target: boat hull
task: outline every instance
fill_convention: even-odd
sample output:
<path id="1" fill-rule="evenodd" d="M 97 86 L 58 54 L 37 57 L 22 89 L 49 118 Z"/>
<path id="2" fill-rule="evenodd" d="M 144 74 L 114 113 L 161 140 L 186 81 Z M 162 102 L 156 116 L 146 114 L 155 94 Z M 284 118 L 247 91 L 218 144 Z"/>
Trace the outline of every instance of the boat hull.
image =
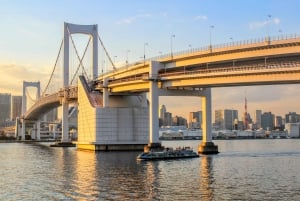
<path id="1" fill-rule="evenodd" d="M 167 151 L 165 152 L 144 152 L 140 154 L 137 156 L 137 160 L 165 160 L 176 159 L 191 158 L 195 158 L 200 156 L 196 153 L 192 151 L 173 151 L 171 152 Z"/>

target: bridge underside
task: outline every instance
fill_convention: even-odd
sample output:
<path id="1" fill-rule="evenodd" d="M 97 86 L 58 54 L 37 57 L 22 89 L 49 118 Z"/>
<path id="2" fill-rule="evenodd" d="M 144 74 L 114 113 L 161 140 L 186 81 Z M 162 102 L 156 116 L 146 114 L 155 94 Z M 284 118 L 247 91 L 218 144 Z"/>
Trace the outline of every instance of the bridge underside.
<path id="1" fill-rule="evenodd" d="M 231 74 L 224 74 L 219 76 L 217 75 L 205 75 L 181 76 L 180 81 L 179 79 L 171 78 L 174 80 L 165 80 L 162 84 L 162 88 L 176 88 L 185 86 L 186 87 L 208 87 L 206 86 L 215 87 L 219 87 L 242 86 L 264 85 L 287 84 L 300 84 L 300 67 L 293 71 L 281 71 L 275 72 L 269 71 L 268 73 L 264 72 L 265 73 L 259 72 L 247 72 Z"/>

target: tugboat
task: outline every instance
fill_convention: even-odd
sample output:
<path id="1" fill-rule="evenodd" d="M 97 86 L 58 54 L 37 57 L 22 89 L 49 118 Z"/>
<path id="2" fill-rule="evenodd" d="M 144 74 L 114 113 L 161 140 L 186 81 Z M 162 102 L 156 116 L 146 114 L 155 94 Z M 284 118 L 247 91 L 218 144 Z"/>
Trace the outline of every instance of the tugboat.
<path id="1" fill-rule="evenodd" d="M 149 152 L 144 152 L 140 154 L 137 156 L 137 160 L 166 160 L 170 159 L 189 158 L 193 158 L 198 157 L 200 156 L 189 147 L 182 147 L 184 148 L 179 147 L 174 150 L 173 148 L 166 148 L 161 151 L 154 151 L 150 150 Z"/>

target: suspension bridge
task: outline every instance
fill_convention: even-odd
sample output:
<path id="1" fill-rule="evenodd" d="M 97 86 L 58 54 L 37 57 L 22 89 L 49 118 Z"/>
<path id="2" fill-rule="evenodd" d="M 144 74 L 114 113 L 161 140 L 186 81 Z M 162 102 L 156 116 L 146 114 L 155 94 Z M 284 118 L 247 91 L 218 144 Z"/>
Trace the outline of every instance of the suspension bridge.
<path id="1" fill-rule="evenodd" d="M 51 109 L 61 105 L 62 111 L 62 143 L 69 143 L 68 113 L 70 104 L 75 104 L 78 109 L 78 135 L 77 148 L 95 150 L 132 150 L 143 149 L 146 144 L 146 149 L 160 147 L 158 132 L 158 96 L 195 96 L 201 98 L 203 118 L 203 139 L 199 146 L 198 152 L 208 154 L 218 152 L 218 147 L 212 142 L 211 125 L 211 87 L 264 85 L 300 83 L 300 37 L 296 35 L 276 38 L 267 37 L 260 40 L 251 40 L 224 45 L 212 46 L 175 53 L 149 59 L 144 59 L 120 68 L 116 68 L 104 46 L 98 34 L 97 25 L 79 25 L 64 23 L 64 38 L 61 43 L 59 52 L 49 80 L 41 95 L 37 94 L 38 100 L 29 108 L 23 107 L 22 121 L 20 134 L 24 140 L 26 121 L 34 121 L 38 123 L 41 116 Z M 81 57 L 78 51 L 72 35 L 78 33 L 88 35 L 89 39 Z M 103 57 L 110 63 L 112 70 L 105 72 L 98 73 L 98 64 L 99 48 Z M 33 83 L 25 83 L 24 88 L 31 86 L 39 88 L 39 84 Z M 92 54 L 88 57 L 88 47 L 92 40 Z M 70 52 L 71 52 L 76 61 L 70 60 Z M 64 64 L 59 65 L 61 56 Z M 70 51 L 70 39 L 73 47 Z M 86 60 L 92 63 L 85 65 Z M 59 75 L 54 74 L 58 71 Z"/>

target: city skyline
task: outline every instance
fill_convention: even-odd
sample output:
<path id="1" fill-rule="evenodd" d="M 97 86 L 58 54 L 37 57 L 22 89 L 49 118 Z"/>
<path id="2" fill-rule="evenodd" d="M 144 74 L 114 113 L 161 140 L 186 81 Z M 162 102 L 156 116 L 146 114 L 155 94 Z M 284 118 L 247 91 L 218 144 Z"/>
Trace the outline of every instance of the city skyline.
<path id="1" fill-rule="evenodd" d="M 76 1 L 31 1 L 21 2 L 3 1 L 0 10 L 2 30 L 0 34 L 0 92 L 15 95 L 22 95 L 22 81 L 41 81 L 42 89 L 51 73 L 62 37 L 63 22 L 68 22 L 82 24 L 98 24 L 100 35 L 108 51 L 118 65 L 124 64 L 127 59 L 131 62 L 139 60 L 144 54 L 146 58 L 170 53 L 170 40 L 172 40 L 172 48 L 174 52 L 215 44 L 229 43 L 256 38 L 263 38 L 268 35 L 273 36 L 300 33 L 300 28 L 297 24 L 298 15 L 297 8 L 300 3 L 295 0 L 290 0 L 289 3 L 271 0 L 261 1 L 248 1 L 238 2 L 229 0 L 222 4 L 217 1 L 200 1 L 194 0 L 189 3 L 168 0 L 163 2 L 159 1 L 92 1 L 88 2 L 80 0 Z M 252 86 L 242 87 L 212 88 L 212 111 L 219 109 L 236 109 L 243 113 L 244 97 L 248 98 L 248 111 L 252 116 L 257 108 L 267 112 L 269 111 L 281 116 L 291 111 L 300 112 L 298 102 L 299 98 L 298 91 L 299 85 L 292 85 Z M 194 97 L 160 97 L 160 104 L 165 104 L 170 112 L 187 118 L 189 112 L 201 110 L 201 99 Z M 105 70 L 109 70 L 110 67 L 101 66 Z M 127 50 L 131 51 L 126 55 Z"/>

